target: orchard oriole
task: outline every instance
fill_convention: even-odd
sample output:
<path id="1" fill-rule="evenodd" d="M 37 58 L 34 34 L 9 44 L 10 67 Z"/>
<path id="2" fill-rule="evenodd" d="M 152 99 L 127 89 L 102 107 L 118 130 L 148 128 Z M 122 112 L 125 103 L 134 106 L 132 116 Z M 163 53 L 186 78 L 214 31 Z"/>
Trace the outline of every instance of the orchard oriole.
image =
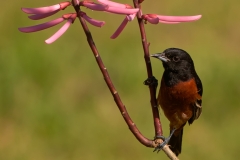
<path id="1" fill-rule="evenodd" d="M 195 70 L 193 61 L 189 54 L 185 51 L 181 49 L 175 48 L 170 48 L 161 53 L 154 54 L 150 56 L 161 60 L 164 68 L 164 72 L 162 77 L 160 89 L 159 94 L 157 100 L 163 111 L 165 115 L 170 122 L 170 136 L 165 139 L 165 144 L 167 143 L 172 151 L 178 156 L 181 152 L 182 140 L 183 132 L 183 128 L 187 122 L 191 124 L 199 117 L 202 111 L 202 107 L 201 105 L 202 101 L 201 99 L 203 91 L 203 87 L 200 79 L 197 74 Z M 160 145 L 160 148 L 155 148 L 158 150 L 164 146 Z"/>

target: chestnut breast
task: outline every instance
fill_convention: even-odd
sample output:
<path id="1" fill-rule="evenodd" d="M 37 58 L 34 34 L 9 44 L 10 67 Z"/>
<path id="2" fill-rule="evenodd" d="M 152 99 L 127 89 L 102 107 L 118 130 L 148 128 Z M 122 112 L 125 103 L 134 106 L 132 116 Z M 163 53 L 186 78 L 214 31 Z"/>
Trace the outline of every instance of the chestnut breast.
<path id="1" fill-rule="evenodd" d="M 160 105 L 163 110 L 165 115 L 169 120 L 172 124 L 169 124 L 178 128 L 182 125 L 183 125 L 192 117 L 193 111 L 193 105 L 196 101 L 197 99 L 201 99 L 201 97 L 198 93 L 196 83 L 194 78 L 191 79 L 183 82 L 179 82 L 175 85 L 170 87 L 167 87 L 164 83 L 164 79 L 162 79 L 161 84 L 161 86 L 158 97 L 158 101 Z M 177 125 L 179 126 L 174 126 Z"/>

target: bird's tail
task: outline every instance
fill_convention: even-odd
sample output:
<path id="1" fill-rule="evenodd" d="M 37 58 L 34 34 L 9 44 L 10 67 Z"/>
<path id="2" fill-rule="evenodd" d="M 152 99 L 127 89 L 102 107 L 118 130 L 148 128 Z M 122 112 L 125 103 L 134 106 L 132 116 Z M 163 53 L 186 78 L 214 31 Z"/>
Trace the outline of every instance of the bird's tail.
<path id="1" fill-rule="evenodd" d="M 181 152 L 182 140 L 183 132 L 183 128 L 179 131 L 174 132 L 177 134 L 173 134 L 168 144 L 170 148 L 176 155 L 177 157 Z"/>

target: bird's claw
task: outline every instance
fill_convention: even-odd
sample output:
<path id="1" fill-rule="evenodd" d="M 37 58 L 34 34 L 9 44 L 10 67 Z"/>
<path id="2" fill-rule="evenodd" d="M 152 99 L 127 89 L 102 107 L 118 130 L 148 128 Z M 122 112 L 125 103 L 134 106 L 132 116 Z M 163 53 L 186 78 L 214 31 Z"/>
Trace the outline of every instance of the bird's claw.
<path id="1" fill-rule="evenodd" d="M 142 84 L 150 86 L 154 86 L 157 87 L 158 85 L 158 80 L 153 76 L 148 78 L 144 81 L 144 83 Z"/>
<path id="2" fill-rule="evenodd" d="M 170 140 L 176 129 L 173 129 L 170 134 L 169 137 L 165 138 L 164 136 L 157 136 L 156 135 L 155 140 L 157 139 L 161 139 L 164 141 L 156 147 L 153 152 L 157 151 L 157 154 L 161 149 L 162 151 L 162 149 L 165 145 L 169 143 Z"/>
<path id="3" fill-rule="evenodd" d="M 168 139 L 167 141 L 168 137 L 167 139 L 163 136 L 156 136 L 155 139 L 161 139 L 164 141 L 156 147 L 153 152 L 157 151 L 157 153 L 162 150 L 162 149 L 169 141 Z"/>

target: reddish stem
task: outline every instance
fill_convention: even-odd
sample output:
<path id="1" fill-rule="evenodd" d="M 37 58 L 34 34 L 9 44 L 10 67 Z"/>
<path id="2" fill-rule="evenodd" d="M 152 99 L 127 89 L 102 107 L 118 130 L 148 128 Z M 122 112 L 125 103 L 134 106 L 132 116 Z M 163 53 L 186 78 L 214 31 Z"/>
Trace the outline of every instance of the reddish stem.
<path id="1" fill-rule="evenodd" d="M 94 42 L 91 34 L 86 24 L 84 19 L 78 14 L 78 17 L 85 33 L 87 38 L 88 43 L 96 59 L 98 65 L 104 77 L 104 79 L 111 93 L 114 98 L 115 102 L 117 105 L 122 115 L 130 130 L 138 140 L 139 142 L 148 147 L 156 147 L 158 144 L 154 141 L 147 138 L 142 135 L 135 124 L 130 117 L 126 109 L 126 108 L 122 102 L 119 95 L 112 82 L 109 75 L 107 70 L 102 61 L 99 53 Z M 72 0 L 72 3 L 74 7 L 76 12 L 79 13 L 80 13 L 80 6 L 79 8 L 78 0 Z"/>
<path id="2" fill-rule="evenodd" d="M 140 3 L 142 2 L 141 0 L 139 4 L 139 0 L 133 0 L 134 6 L 135 8 L 139 8 L 139 11 L 137 15 L 138 22 L 141 35 L 142 40 L 142 44 L 144 52 L 144 57 L 146 65 L 148 78 L 149 78 L 153 77 L 152 68 L 150 59 L 149 54 L 149 44 L 147 41 L 146 33 L 145 32 L 144 21 L 142 18 L 141 7 Z M 149 85 L 150 96 L 150 100 L 152 109 L 154 124 L 155 132 L 155 136 L 161 136 L 162 134 L 162 128 L 159 115 L 158 106 L 156 98 L 156 87 L 152 85 Z"/>

